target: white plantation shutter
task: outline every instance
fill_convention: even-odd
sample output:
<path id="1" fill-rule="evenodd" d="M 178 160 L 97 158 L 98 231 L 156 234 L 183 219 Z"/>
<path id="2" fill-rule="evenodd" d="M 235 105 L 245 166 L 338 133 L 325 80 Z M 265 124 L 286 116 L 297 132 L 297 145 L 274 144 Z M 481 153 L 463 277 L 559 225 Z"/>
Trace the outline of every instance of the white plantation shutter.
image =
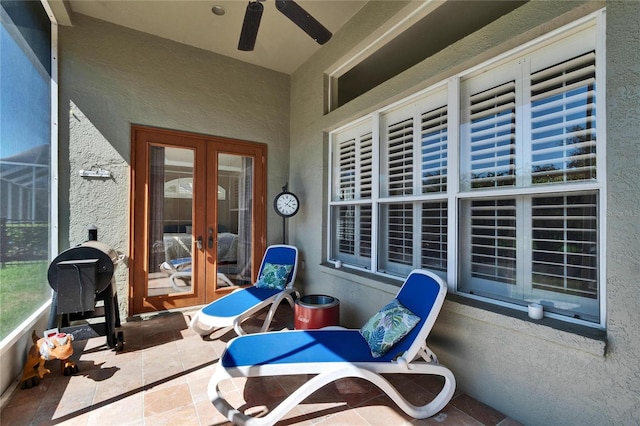
<path id="1" fill-rule="evenodd" d="M 597 194 L 588 194 L 535 197 L 532 201 L 532 282 L 534 288 L 591 298 L 597 298 L 597 278 L 598 250 L 597 227 Z"/>
<path id="2" fill-rule="evenodd" d="M 440 202 L 426 202 L 422 203 L 421 222 L 421 255 L 420 266 L 424 268 L 446 271 L 447 267 L 447 201 Z"/>
<path id="3" fill-rule="evenodd" d="M 355 253 L 355 206 L 341 206 L 338 208 L 337 227 L 337 236 L 338 252 L 343 254 L 354 255 Z"/>
<path id="4" fill-rule="evenodd" d="M 392 124 L 387 127 L 387 137 L 386 156 L 387 160 L 388 186 L 387 191 L 389 196 L 394 196 L 411 195 L 413 191 L 413 119 L 409 118 Z"/>
<path id="5" fill-rule="evenodd" d="M 469 154 L 471 188 L 510 186 L 515 185 L 516 102 L 515 104 L 516 93 L 514 80 L 481 92 L 471 95 L 469 100 L 470 118 L 470 127 Z"/>
<path id="6" fill-rule="evenodd" d="M 360 232 L 359 245 L 359 256 L 362 264 L 368 267 L 370 263 L 372 248 L 372 207 L 369 205 L 361 205 L 359 208 L 359 228 Z"/>
<path id="7" fill-rule="evenodd" d="M 352 137 L 337 143 L 336 167 L 337 177 L 337 200 L 351 200 L 359 198 L 371 198 L 373 178 L 373 154 L 372 135 L 370 130 L 362 135 L 356 137 Z"/>
<path id="8" fill-rule="evenodd" d="M 386 240 L 387 250 L 387 260 L 392 263 L 411 265 L 413 264 L 413 205 L 410 203 L 396 203 L 388 205 L 387 242 Z"/>
<path id="9" fill-rule="evenodd" d="M 596 137 L 595 52 L 590 52 L 534 73 L 531 77 L 531 93 L 532 183 L 553 183 L 567 181 L 596 179 Z"/>
<path id="10" fill-rule="evenodd" d="M 372 209 L 371 205 L 365 204 L 362 204 L 354 206 L 353 211 L 355 215 L 354 226 L 354 242 L 353 249 L 351 253 L 350 263 L 369 269 L 371 265 L 372 241 Z"/>
<path id="11" fill-rule="evenodd" d="M 360 169 L 357 176 L 359 180 L 359 191 L 361 199 L 370 199 L 372 195 L 373 175 L 373 143 L 372 134 L 369 133 L 361 137 L 360 142 L 360 150 L 359 155 Z"/>
<path id="12" fill-rule="evenodd" d="M 338 199 L 345 200 L 353 199 L 355 195 L 356 171 L 356 140 L 352 138 L 341 142 L 338 145 Z"/>
<path id="13" fill-rule="evenodd" d="M 516 203 L 514 199 L 505 200 L 475 200 L 471 202 L 470 214 L 471 218 L 471 273 L 473 277 L 509 284 L 516 284 Z"/>
<path id="14" fill-rule="evenodd" d="M 422 189 L 423 194 L 435 192 L 446 192 L 447 174 L 447 106 L 441 107 L 422 114 L 421 121 L 421 167 Z"/>
<path id="15" fill-rule="evenodd" d="M 366 205 L 342 205 L 334 207 L 335 226 L 336 244 L 333 253 L 333 257 L 353 265 L 357 265 L 369 269 L 371 263 L 372 241 L 372 206 Z"/>

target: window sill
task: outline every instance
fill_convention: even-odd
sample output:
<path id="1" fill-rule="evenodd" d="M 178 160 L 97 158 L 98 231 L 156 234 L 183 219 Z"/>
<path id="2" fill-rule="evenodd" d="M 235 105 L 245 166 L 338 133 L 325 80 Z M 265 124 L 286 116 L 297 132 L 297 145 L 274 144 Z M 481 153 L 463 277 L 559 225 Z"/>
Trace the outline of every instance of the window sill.
<path id="1" fill-rule="evenodd" d="M 601 357 L 605 357 L 607 348 L 606 331 L 550 318 L 539 320 L 530 319 L 526 312 L 508 308 L 472 299 L 448 292 L 443 310 L 525 334 L 560 345 Z M 404 281 L 346 267 L 336 268 L 330 263 L 323 263 L 319 266 L 324 273 L 362 285 L 395 294 Z"/>
<path id="2" fill-rule="evenodd" d="M 335 276 L 339 278 L 348 280 L 355 283 L 368 287 L 388 292 L 394 296 L 403 283 L 403 279 L 399 277 L 395 278 L 387 277 L 347 267 L 336 268 L 332 263 L 326 262 L 319 265 L 322 271 L 327 274 Z"/>
<path id="3" fill-rule="evenodd" d="M 607 345 L 606 331 L 585 326 L 566 322 L 551 318 L 544 318 L 540 320 L 534 320 L 528 317 L 527 312 L 507 308 L 449 293 L 445 299 L 449 302 L 444 305 L 443 309 L 453 313 L 522 333 L 560 345 L 601 357 L 605 357 Z"/>

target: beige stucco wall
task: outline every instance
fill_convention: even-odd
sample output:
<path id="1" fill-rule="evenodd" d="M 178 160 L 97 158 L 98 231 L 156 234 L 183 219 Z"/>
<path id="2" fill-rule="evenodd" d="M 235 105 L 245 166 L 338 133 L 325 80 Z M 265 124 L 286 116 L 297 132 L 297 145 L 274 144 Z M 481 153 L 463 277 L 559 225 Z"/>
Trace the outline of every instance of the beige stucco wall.
<path id="1" fill-rule="evenodd" d="M 591 338 L 528 321 L 525 315 L 504 315 L 448 299 L 435 327 L 430 344 L 440 358 L 456 375 L 460 389 L 527 425 L 569 425 L 640 424 L 640 296 L 637 279 L 640 274 L 640 180 L 638 170 L 640 166 L 640 3 L 629 1 L 607 2 L 607 84 L 607 239 L 601 243 L 607 252 L 606 281 L 607 325 L 606 340 Z M 404 6 L 402 2 L 371 2 L 316 55 L 291 76 L 291 189 L 299 194 L 302 204 L 300 213 L 291 220 L 291 241 L 300 247 L 307 266 L 298 274 L 303 293 L 324 293 L 336 296 L 341 300 L 341 313 L 344 325 L 359 326 L 397 290 L 395 285 L 320 265 L 326 258 L 327 141 L 323 133 L 393 100 L 400 98 L 603 7 L 605 2 L 533 1 L 327 115 L 323 113 L 324 73 L 346 58 L 346 54 Z"/>
<path id="2" fill-rule="evenodd" d="M 278 193 L 288 176 L 289 152 L 289 76 L 181 44 L 78 15 L 73 15 L 73 27 L 61 27 L 59 36 L 60 76 L 60 182 L 59 186 L 60 212 L 60 250 L 87 240 L 87 226 L 97 225 L 99 239 L 125 255 L 129 253 L 129 216 L 131 125 L 137 124 L 232 138 L 268 144 L 268 199 Z M 117 285 L 121 316 L 128 315 L 128 268 L 123 264 L 117 268 Z M 87 179 L 79 176 L 79 170 L 93 168 L 110 170 L 112 179 Z M 269 208 L 268 229 L 281 230 L 281 221 Z M 273 232 L 267 235 L 268 244 L 280 241 L 282 231 Z"/>

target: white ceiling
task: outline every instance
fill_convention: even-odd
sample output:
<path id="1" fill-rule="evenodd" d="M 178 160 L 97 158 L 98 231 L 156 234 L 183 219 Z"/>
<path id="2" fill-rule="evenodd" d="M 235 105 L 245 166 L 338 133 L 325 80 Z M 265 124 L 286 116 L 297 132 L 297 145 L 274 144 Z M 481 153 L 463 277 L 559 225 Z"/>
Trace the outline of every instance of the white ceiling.
<path id="1" fill-rule="evenodd" d="M 254 51 L 248 52 L 236 50 L 248 0 L 70 0 L 68 3 L 72 11 L 105 21 L 238 59 L 245 62 L 261 66 L 284 73 L 291 74 L 315 52 L 321 47 L 286 17 L 276 9 L 275 0 L 263 1 L 264 10 Z M 296 2 L 334 34 L 361 8 L 366 4 L 368 0 L 296 0 Z M 223 16 L 218 16 L 212 13 L 212 7 L 218 5 L 223 6 L 227 13 Z"/>

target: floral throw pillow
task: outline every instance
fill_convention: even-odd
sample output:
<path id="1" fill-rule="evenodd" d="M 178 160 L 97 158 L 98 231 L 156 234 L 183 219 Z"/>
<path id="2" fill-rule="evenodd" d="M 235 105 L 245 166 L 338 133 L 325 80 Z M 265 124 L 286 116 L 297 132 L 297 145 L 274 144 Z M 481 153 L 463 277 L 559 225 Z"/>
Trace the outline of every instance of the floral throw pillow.
<path id="1" fill-rule="evenodd" d="M 259 288 L 266 288 L 283 290 L 287 283 L 287 279 L 292 269 L 293 265 L 284 265 L 265 263 L 258 281 L 255 285 Z"/>
<path id="2" fill-rule="evenodd" d="M 360 332 L 370 347 L 372 356 L 376 358 L 383 355 L 396 343 L 412 330 L 421 319 L 395 299 L 392 302 L 382 308 L 381 310 L 368 320 L 366 324 L 361 328 Z"/>

